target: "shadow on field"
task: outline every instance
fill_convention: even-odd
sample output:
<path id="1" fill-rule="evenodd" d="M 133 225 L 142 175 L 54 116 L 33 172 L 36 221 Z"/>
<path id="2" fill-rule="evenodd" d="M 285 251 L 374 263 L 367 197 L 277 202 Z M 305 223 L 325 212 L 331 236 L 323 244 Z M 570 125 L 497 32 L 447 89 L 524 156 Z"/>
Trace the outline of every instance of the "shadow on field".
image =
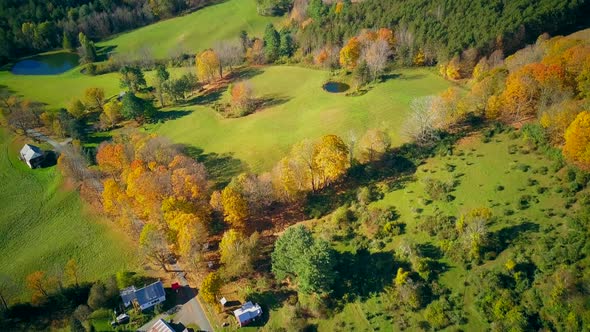
<path id="1" fill-rule="evenodd" d="M 245 80 L 250 79 L 254 77 L 263 73 L 263 72 L 264 71 L 259 68 L 255 68 L 249 67 L 248 68 L 244 68 L 240 70 L 235 71 L 230 74 L 228 78 L 233 81 Z"/>
<path id="2" fill-rule="evenodd" d="M 346 252 L 337 252 L 335 257 L 336 267 L 340 281 L 335 285 L 334 290 L 335 298 L 341 298 L 345 295 L 353 297 L 348 300 L 353 301 L 357 297 L 364 299 L 370 296 L 370 294 L 383 291 L 386 286 L 391 284 L 394 273 L 395 264 L 393 258 L 393 252 L 380 252 L 372 253 L 365 249 L 360 249 L 356 253 Z"/>
<path id="3" fill-rule="evenodd" d="M 290 292 L 283 290 L 275 291 L 269 290 L 263 292 L 253 293 L 247 296 L 246 301 L 250 301 L 254 303 L 258 303 L 262 308 L 262 316 L 258 318 L 253 322 L 248 325 L 254 327 L 259 327 L 263 326 L 268 322 L 269 318 L 269 312 L 282 307 L 284 301 L 291 295 L 296 295 L 296 292 Z"/>
<path id="4" fill-rule="evenodd" d="M 203 163 L 212 179 L 215 181 L 214 189 L 221 189 L 230 182 L 231 178 L 247 170 L 246 165 L 240 160 L 235 158 L 229 153 L 217 154 L 219 153 L 204 153 L 203 149 L 187 145 L 181 145 L 183 151 L 189 156 L 196 159 L 199 162 Z"/>
<path id="5" fill-rule="evenodd" d="M 188 100 L 183 104 L 187 105 L 204 105 L 216 102 L 220 100 L 223 92 L 226 88 L 221 88 L 214 91 L 208 93 L 204 95 L 200 95 L 195 97 Z"/>
<path id="6" fill-rule="evenodd" d="M 414 74 L 412 75 L 402 75 L 398 78 L 400 79 L 405 80 L 416 80 L 423 79 L 427 76 L 424 74 Z"/>
<path id="7" fill-rule="evenodd" d="M 383 82 L 394 79 L 397 79 L 401 77 L 401 74 L 397 73 L 387 73 L 389 74 L 385 74 L 380 77 L 381 81 Z"/>
<path id="8" fill-rule="evenodd" d="M 154 117 L 154 122 L 163 122 L 171 120 L 176 120 L 193 112 L 186 110 L 170 110 L 168 111 L 158 111 Z"/>
<path id="9" fill-rule="evenodd" d="M 505 227 L 494 233 L 492 236 L 496 243 L 496 252 L 500 252 L 506 249 L 513 242 L 518 240 L 518 238 L 530 232 L 538 232 L 540 228 L 538 224 L 528 221 L 516 225 Z"/>
<path id="10" fill-rule="evenodd" d="M 106 45 L 102 47 L 98 47 L 96 51 L 97 53 L 97 62 L 107 61 L 110 53 L 117 47 L 113 45 Z"/>
<path id="11" fill-rule="evenodd" d="M 262 110 L 262 109 L 280 105 L 286 103 L 292 99 L 290 97 L 274 95 L 270 95 L 262 98 L 257 99 L 255 103 L 256 103 L 256 110 Z"/>

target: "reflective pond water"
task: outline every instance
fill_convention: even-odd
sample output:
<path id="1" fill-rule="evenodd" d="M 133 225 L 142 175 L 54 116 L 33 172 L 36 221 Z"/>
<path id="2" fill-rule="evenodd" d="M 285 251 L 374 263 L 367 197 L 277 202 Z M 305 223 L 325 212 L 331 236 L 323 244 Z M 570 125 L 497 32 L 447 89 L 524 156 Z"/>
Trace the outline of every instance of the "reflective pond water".
<path id="1" fill-rule="evenodd" d="M 349 85 L 341 82 L 328 82 L 323 85 L 323 89 L 328 92 L 333 93 L 339 93 L 347 91 L 350 87 Z"/>
<path id="2" fill-rule="evenodd" d="M 79 65 L 78 64 L 79 58 L 77 54 L 73 53 L 59 52 L 61 53 L 57 53 L 44 55 L 40 55 L 25 59 L 18 62 L 12 67 L 11 72 L 16 75 L 53 75 L 65 72 Z"/>

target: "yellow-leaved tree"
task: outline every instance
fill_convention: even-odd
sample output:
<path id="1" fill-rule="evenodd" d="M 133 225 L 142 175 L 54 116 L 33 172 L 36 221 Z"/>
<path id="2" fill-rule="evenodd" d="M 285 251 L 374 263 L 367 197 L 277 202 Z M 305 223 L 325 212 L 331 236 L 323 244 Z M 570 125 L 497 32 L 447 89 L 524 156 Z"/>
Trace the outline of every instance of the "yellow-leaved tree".
<path id="1" fill-rule="evenodd" d="M 339 61 L 341 66 L 346 69 L 351 70 L 355 68 L 359 59 L 361 51 L 361 46 L 359 41 L 357 37 L 351 37 L 348 41 L 340 51 L 340 59 Z"/>
<path id="2" fill-rule="evenodd" d="M 574 121 L 570 124 L 565 133 L 565 143 L 563 147 L 563 154 L 568 160 L 584 170 L 590 170 L 590 112 L 585 111 L 578 114 Z"/>
<path id="3" fill-rule="evenodd" d="M 318 182 L 321 188 L 330 185 L 335 180 L 345 173 L 350 166 L 349 154 L 348 147 L 341 138 L 335 135 L 326 135 L 321 138 L 319 142 L 315 144 L 313 162 L 318 173 Z"/>
<path id="4" fill-rule="evenodd" d="M 249 213 L 247 200 L 246 199 L 239 190 L 230 185 L 227 185 L 222 192 L 222 197 L 223 209 L 225 220 L 235 228 L 240 230 L 244 230 L 246 226 L 246 222 Z"/>
<path id="5" fill-rule="evenodd" d="M 215 79 L 215 76 L 218 75 L 220 68 L 220 61 L 218 56 L 213 50 L 209 49 L 204 51 L 196 56 L 197 77 L 202 81 L 209 82 Z"/>
<path id="6" fill-rule="evenodd" d="M 203 281 L 200 289 L 200 293 L 205 301 L 213 305 L 216 301 L 216 297 L 220 290 L 222 285 L 222 280 L 219 274 L 215 272 L 210 272 L 207 276 Z"/>

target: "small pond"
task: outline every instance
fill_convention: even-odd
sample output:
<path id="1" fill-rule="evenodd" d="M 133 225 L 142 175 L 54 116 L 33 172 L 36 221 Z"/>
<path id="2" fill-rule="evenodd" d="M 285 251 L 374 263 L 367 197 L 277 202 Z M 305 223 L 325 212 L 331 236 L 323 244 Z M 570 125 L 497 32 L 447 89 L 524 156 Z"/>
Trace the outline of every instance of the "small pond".
<path id="1" fill-rule="evenodd" d="M 331 81 L 324 84 L 323 87 L 324 90 L 331 93 L 339 93 L 347 91 L 350 87 L 349 85 L 341 82 L 335 82 Z"/>
<path id="2" fill-rule="evenodd" d="M 65 72 L 77 66 L 78 66 L 79 59 L 78 55 L 74 53 L 61 52 L 57 53 L 43 55 L 39 55 L 19 61 L 12 67 L 11 72 L 16 75 L 53 75 Z"/>

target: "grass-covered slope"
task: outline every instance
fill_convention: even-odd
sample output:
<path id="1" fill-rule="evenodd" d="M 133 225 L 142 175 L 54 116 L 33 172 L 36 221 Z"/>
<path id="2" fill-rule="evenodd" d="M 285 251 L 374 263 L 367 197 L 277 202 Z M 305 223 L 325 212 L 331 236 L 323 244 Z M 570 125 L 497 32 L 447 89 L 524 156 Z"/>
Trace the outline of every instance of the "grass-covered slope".
<path id="1" fill-rule="evenodd" d="M 118 36 L 112 39 L 99 43 L 98 46 L 113 47 L 115 52 L 122 53 L 131 53 L 145 47 L 149 48 L 156 58 L 164 58 L 169 56 L 169 52 L 179 49 L 188 52 L 196 52 L 213 46 L 216 41 L 238 38 L 240 31 L 245 30 L 250 35 L 261 36 L 267 23 L 277 20 L 268 17 L 264 17 L 257 14 L 255 0 L 230 0 L 206 7 L 188 15 L 159 22 Z"/>
<path id="2" fill-rule="evenodd" d="M 351 132 L 361 136 L 367 128 L 380 127 L 388 130 L 395 146 L 404 140 L 401 130 L 402 125 L 409 111 L 409 102 L 416 97 L 439 93 L 450 84 L 427 69 L 407 69 L 396 71 L 399 75 L 375 86 L 372 90 L 362 96 L 352 97 L 341 94 L 332 94 L 322 90 L 322 85 L 330 76 L 324 71 L 298 67 L 282 66 L 262 67 L 257 74 L 250 79 L 256 97 L 271 100 L 274 105 L 242 118 L 228 119 L 224 118 L 208 106 L 200 106 L 188 107 L 191 113 L 154 127 L 157 133 L 171 138 L 176 142 L 189 144 L 202 149 L 207 153 L 229 154 L 245 163 L 254 171 L 268 170 L 275 163 L 284 156 L 293 144 L 307 138 L 314 139 L 326 134 L 337 134 L 344 138 Z M 226 92 L 218 98 L 222 101 L 230 100 Z"/>
<path id="3" fill-rule="evenodd" d="M 0 131 L 0 274 L 12 278 L 17 288 L 15 292 L 22 301 L 30 300 L 25 284 L 25 278 L 28 274 L 37 270 L 44 270 L 51 274 L 61 273 L 66 262 L 72 258 L 78 262 L 81 280 L 96 280 L 122 270 L 132 270 L 138 267 L 136 252 L 123 236 L 110 228 L 106 222 L 85 211 L 85 207 L 77 192 L 63 189 L 61 177 L 55 167 L 31 170 L 18 159 L 19 144 L 12 139 L 4 130 Z"/>
<path id="4" fill-rule="evenodd" d="M 563 169 L 557 173 L 550 159 L 531 150 L 523 140 L 510 134 L 500 134 L 485 144 L 477 137 L 464 140 L 457 145 L 453 155 L 432 157 L 419 166 L 413 176 L 390 190 L 385 190 L 384 196 L 371 204 L 371 208 L 384 208 L 395 207 L 399 215 L 399 222 L 406 224 L 402 234 L 386 238 L 382 248 L 373 244 L 379 240 L 369 241 L 369 249 L 372 257 L 339 277 L 344 280 L 352 278 L 371 280 L 382 278 L 391 286 L 396 272 L 379 275 L 380 271 L 386 271 L 377 258 L 386 255 L 393 267 L 401 261 L 395 254 L 403 244 L 414 244 L 436 259 L 443 268 L 431 271 L 440 287 L 449 289 L 451 295 L 459 298 L 459 308 L 466 319 L 460 328 L 466 331 L 481 331 L 490 327 L 476 306 L 476 298 L 483 290 L 479 288 L 477 279 L 481 272 L 494 270 L 505 271 L 505 263 L 510 259 L 529 254 L 533 263 L 540 264 L 548 254 L 543 247 L 541 239 L 562 235 L 567 228 L 567 218 L 573 216 L 578 206 L 569 206 L 564 191 L 570 184 Z M 488 238 L 498 242 L 502 250 L 497 256 L 490 256 L 480 265 L 473 264 L 469 270 L 448 257 L 441 248 L 440 239 L 424 231 L 425 217 L 434 215 L 437 209 L 444 215 L 457 216 L 479 207 L 489 207 L 493 212 L 494 222 L 488 226 Z M 308 323 L 316 325 L 318 331 L 398 331 L 403 320 L 411 331 L 428 319 L 425 310 L 414 311 L 401 317 L 399 313 L 392 313 L 387 307 L 387 300 L 381 287 L 365 298 L 346 303 L 335 315 L 326 319 L 315 319 Z M 429 200 L 423 181 L 427 178 L 458 182 L 451 194 L 454 198 L 448 202 Z M 284 326 L 294 319 L 293 308 L 286 304 L 281 308 L 270 312 L 270 319 L 264 328 L 271 330 Z M 320 237 L 329 238 L 335 231 L 333 217 L 329 216 L 322 219 L 306 222 Z M 359 242 L 330 239 L 334 246 L 342 253 L 357 249 Z M 358 240 L 360 234 L 371 237 L 366 231 L 366 225 L 358 225 L 354 240 Z M 525 195 L 528 204 L 521 203 Z M 379 188 L 388 188 L 384 182 Z M 542 291 L 544 286 L 535 285 Z M 453 332 L 456 326 L 448 329 Z"/>

